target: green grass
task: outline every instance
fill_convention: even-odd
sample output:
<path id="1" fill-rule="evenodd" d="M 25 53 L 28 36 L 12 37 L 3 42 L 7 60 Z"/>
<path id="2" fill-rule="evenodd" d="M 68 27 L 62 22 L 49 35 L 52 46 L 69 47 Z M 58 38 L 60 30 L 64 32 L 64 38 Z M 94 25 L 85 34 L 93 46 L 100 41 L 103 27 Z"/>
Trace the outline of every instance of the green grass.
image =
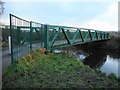
<path id="1" fill-rule="evenodd" d="M 83 63 L 72 56 L 67 54 L 55 54 L 51 53 L 45 54 L 41 54 L 41 53 L 36 51 L 29 54 L 32 58 L 32 55 L 36 57 L 33 59 L 31 59 L 25 56 L 18 60 L 19 61 L 15 64 L 10 66 L 3 74 L 3 88 L 72 88 L 70 87 L 75 88 L 73 87 L 80 88 L 109 88 L 113 87 L 114 88 L 118 87 L 118 83 L 117 79 L 113 78 L 111 78 L 112 76 L 111 74 L 110 78 L 100 72 L 97 72 L 92 69 L 88 66 L 84 65 Z"/>

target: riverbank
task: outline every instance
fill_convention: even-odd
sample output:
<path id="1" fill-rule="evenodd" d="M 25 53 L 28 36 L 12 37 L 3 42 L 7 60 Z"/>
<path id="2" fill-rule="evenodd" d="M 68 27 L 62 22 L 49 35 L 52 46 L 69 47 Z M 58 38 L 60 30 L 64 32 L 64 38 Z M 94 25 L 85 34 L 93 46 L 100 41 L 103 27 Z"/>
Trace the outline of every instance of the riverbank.
<path id="1" fill-rule="evenodd" d="M 107 52 L 111 52 L 111 51 L 117 54 L 120 53 L 120 36 L 111 36 L 111 39 L 109 40 L 101 41 L 88 43 L 80 45 L 77 45 L 76 48 L 78 49 L 82 49 L 82 48 L 87 51 L 101 50 L 106 50 Z M 117 55 L 118 57 L 120 56 L 118 55 Z"/>
<path id="2" fill-rule="evenodd" d="M 30 53 L 23 57 L 15 64 L 10 66 L 3 74 L 3 88 L 118 88 L 118 81 L 114 75 L 111 75 L 107 76 L 103 73 L 98 70 L 94 70 L 88 66 L 83 64 L 81 61 L 76 59 L 75 57 L 65 53 L 61 54 L 57 54 L 48 52 L 47 53 L 45 49 L 40 49 L 38 50 Z"/>
<path id="3" fill-rule="evenodd" d="M 109 50 L 119 50 L 120 48 L 120 37 L 118 36 L 111 36 L 111 39 L 106 42 L 105 43 L 101 48 Z"/>

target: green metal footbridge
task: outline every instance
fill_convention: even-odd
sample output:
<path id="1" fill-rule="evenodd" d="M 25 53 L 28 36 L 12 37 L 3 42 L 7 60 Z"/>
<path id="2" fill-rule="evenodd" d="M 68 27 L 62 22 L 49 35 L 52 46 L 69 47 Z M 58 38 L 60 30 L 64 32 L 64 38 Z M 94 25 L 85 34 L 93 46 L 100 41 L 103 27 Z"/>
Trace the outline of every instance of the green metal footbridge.
<path id="1" fill-rule="evenodd" d="M 11 57 L 12 63 L 17 59 L 27 53 L 31 51 L 35 50 L 39 48 L 46 48 L 48 50 L 52 50 L 61 48 L 69 46 L 77 45 L 86 43 L 90 42 L 101 41 L 110 39 L 109 33 L 92 29 L 81 28 L 71 27 L 64 26 L 52 25 L 43 24 L 31 21 L 28 21 L 20 18 L 14 15 L 10 14 L 10 27 L 11 45 Z"/>

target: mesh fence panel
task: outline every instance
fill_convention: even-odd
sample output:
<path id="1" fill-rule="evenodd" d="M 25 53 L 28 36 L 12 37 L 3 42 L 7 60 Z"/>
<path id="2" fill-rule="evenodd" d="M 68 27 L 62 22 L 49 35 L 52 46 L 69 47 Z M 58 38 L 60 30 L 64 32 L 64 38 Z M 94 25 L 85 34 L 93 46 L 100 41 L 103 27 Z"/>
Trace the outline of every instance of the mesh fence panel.
<path id="1" fill-rule="evenodd" d="M 30 44 L 30 41 L 29 43 L 30 37 L 29 39 L 30 26 L 30 22 L 22 19 L 13 15 L 10 15 L 10 28 L 11 32 L 10 30 L 11 35 L 12 43 L 11 41 L 12 51 L 12 59 L 15 60 L 22 56 L 28 52 L 30 51 L 30 46 L 29 48 Z"/>
<path id="2" fill-rule="evenodd" d="M 42 24 L 34 22 L 32 22 L 32 37 L 31 35 L 32 41 L 31 39 L 32 45 L 32 50 L 35 50 L 41 47 L 44 47 L 44 29 L 42 28 L 44 28 Z"/>
<path id="3" fill-rule="evenodd" d="M 12 43 L 11 41 L 12 54 L 12 58 L 13 62 L 19 58 L 32 50 L 36 50 L 37 48 L 44 47 L 43 40 L 44 32 L 42 28 L 42 24 L 28 21 L 15 16 L 10 14 L 10 27 L 11 39 Z"/>

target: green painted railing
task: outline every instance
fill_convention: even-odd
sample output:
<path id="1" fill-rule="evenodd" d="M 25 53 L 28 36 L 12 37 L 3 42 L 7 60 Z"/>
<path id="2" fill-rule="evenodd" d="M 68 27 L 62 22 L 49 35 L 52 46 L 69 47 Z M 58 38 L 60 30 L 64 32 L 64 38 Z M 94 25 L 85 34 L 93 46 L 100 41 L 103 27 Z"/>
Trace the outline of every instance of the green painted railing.
<path id="1" fill-rule="evenodd" d="M 31 21 L 28 21 L 20 18 L 11 14 L 10 15 L 10 28 L 11 42 L 11 59 L 13 64 L 15 60 L 27 53 L 33 50 L 35 50 L 42 47 L 46 48 L 47 50 L 51 50 L 60 48 L 70 46 L 81 44 L 89 42 L 99 41 L 106 40 L 110 39 L 109 33 L 101 31 L 91 29 L 81 28 L 72 27 L 62 26 L 48 25 L 35 22 Z"/>
<path id="2" fill-rule="evenodd" d="M 45 29 L 45 48 L 49 50 L 50 50 L 62 47 L 71 46 L 79 44 L 81 44 L 89 42 L 104 40 L 110 39 L 109 33 L 101 31 L 91 29 L 81 28 L 70 27 L 62 26 L 46 25 L 44 25 Z"/>

